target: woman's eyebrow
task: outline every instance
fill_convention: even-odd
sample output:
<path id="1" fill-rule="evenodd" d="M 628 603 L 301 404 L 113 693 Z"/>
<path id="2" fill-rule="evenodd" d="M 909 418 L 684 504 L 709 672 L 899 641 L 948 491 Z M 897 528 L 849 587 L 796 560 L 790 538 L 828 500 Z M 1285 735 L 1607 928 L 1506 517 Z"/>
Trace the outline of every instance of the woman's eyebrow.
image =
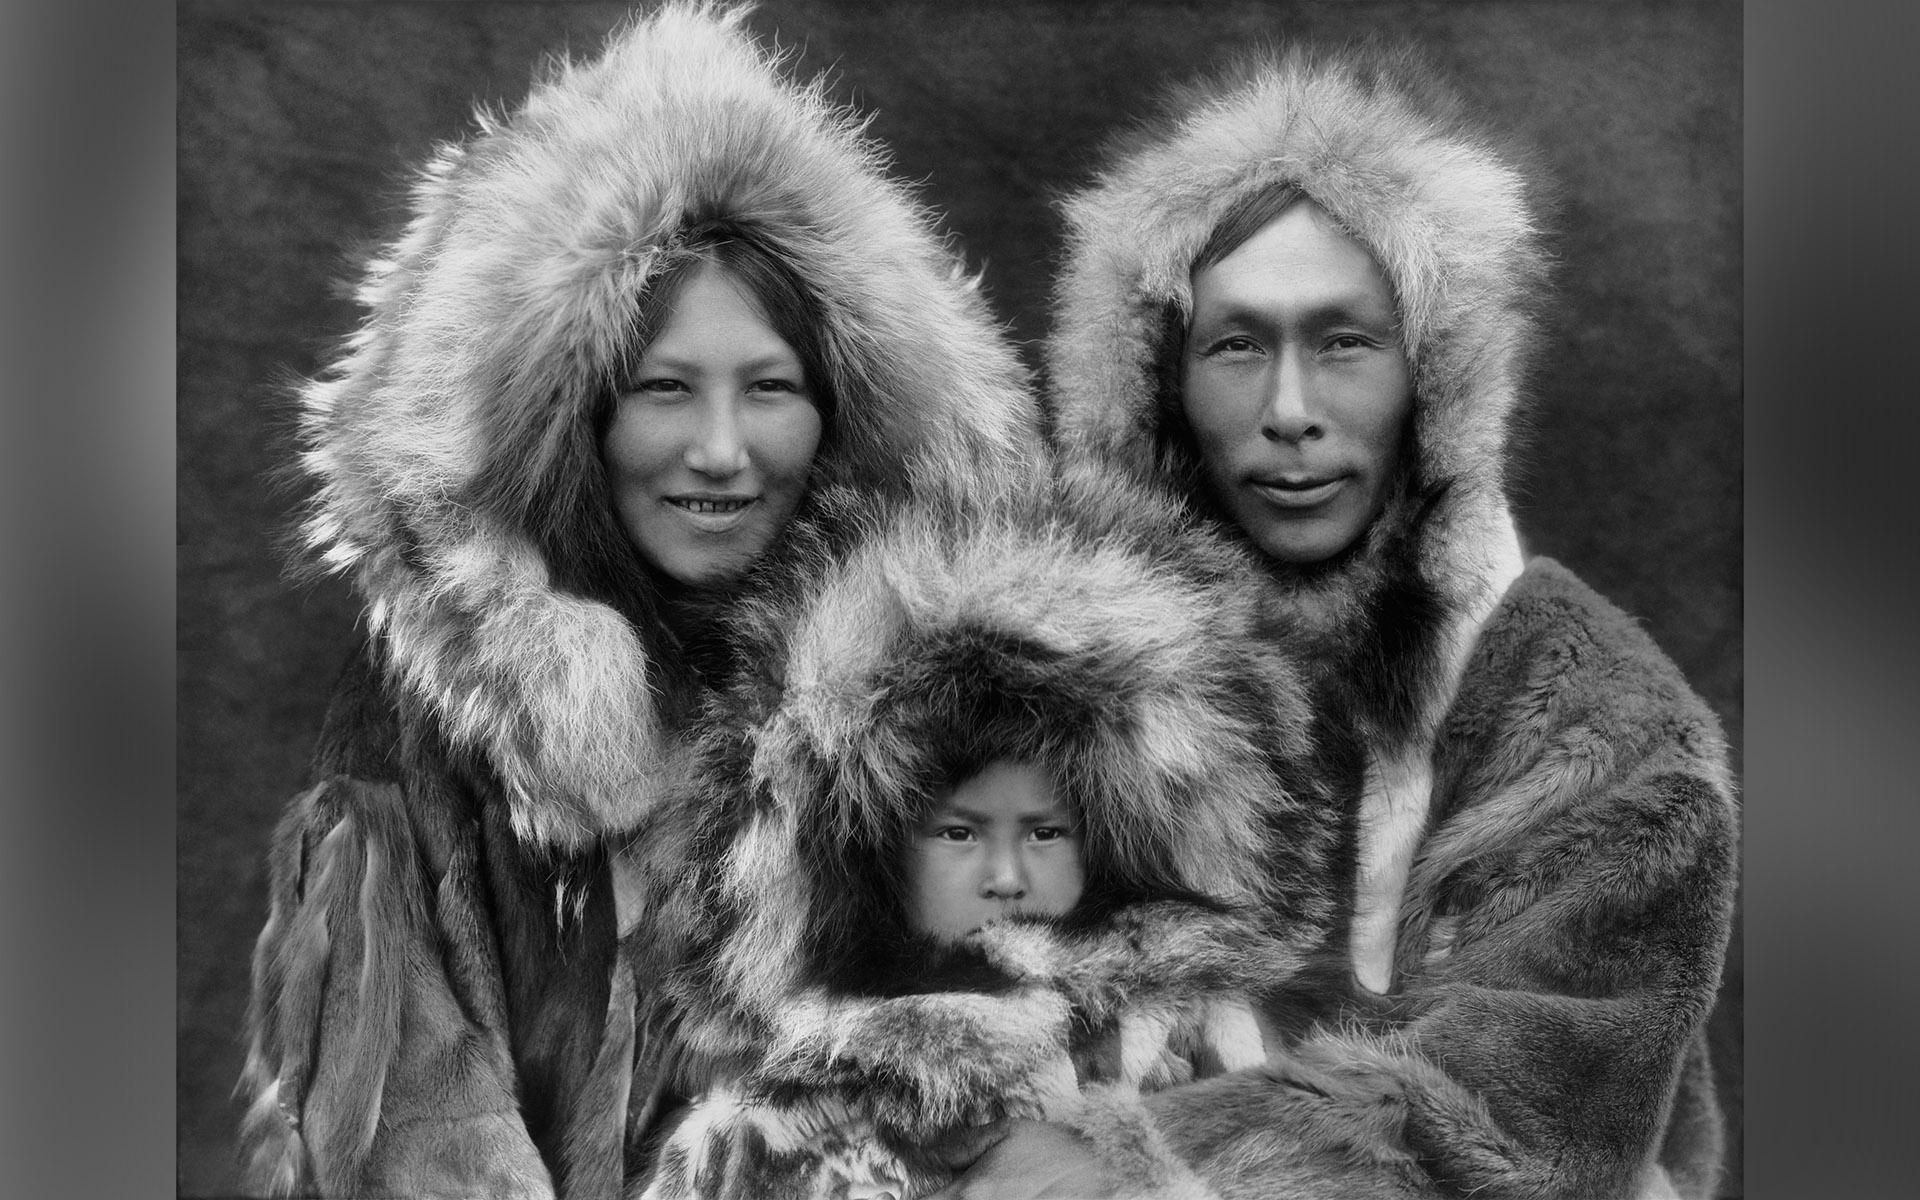
<path id="1" fill-rule="evenodd" d="M 762 372 L 790 370 L 797 373 L 804 371 L 796 355 L 782 351 L 770 351 L 752 358 L 726 364 L 727 369 L 749 374 Z M 640 371 L 664 370 L 685 373 L 704 373 L 710 365 L 703 361 L 676 355 L 643 354 L 640 361 Z"/>

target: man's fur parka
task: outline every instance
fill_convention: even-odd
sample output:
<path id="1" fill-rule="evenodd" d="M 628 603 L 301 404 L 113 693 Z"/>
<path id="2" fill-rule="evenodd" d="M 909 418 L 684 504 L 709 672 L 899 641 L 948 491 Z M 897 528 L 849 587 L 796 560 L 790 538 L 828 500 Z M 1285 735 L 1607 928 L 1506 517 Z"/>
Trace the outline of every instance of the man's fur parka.
<path id="1" fill-rule="evenodd" d="M 1269 563 L 1260 586 L 1313 642 L 1303 662 L 1332 690 L 1366 750 L 1350 952 L 1356 978 L 1381 996 L 1373 1010 L 1325 1025 L 1278 1065 L 1166 1091 L 1148 1101 L 1162 1136 L 1225 1197 L 1457 1195 L 1582 1198 L 1713 1193 L 1722 1141 L 1702 1026 L 1714 1000 L 1731 919 L 1737 816 L 1719 723 L 1639 627 L 1553 561 L 1522 556 L 1504 492 L 1508 427 L 1520 403 L 1544 259 L 1524 180 L 1510 155 L 1465 121 L 1439 84 L 1405 54 L 1372 48 L 1332 54 L 1296 50 L 1253 61 L 1176 97 L 1165 117 L 1128 135 L 1094 185 L 1066 201 L 1069 243 L 1046 364 L 1063 452 L 1071 463 L 1121 473 L 1231 525 L 1201 490 L 1180 407 L 1178 362 L 1191 304 L 1191 266 L 1222 215 L 1269 188 L 1296 187 L 1371 254 L 1393 288 L 1416 392 L 1402 476 L 1379 517 L 1352 550 L 1313 570 Z"/>
<path id="2" fill-rule="evenodd" d="M 1105 1144 L 1124 1145 L 1145 1131 L 1121 1098 L 1267 1060 L 1286 992 L 1343 951 L 1345 816 L 1324 792 L 1332 748 L 1240 548 L 1194 529 L 1179 507 L 1111 478 L 1081 477 L 958 527 L 946 513 L 913 511 L 818 577 L 803 597 L 749 611 L 762 663 L 785 663 L 782 679 L 733 693 L 742 716 L 710 723 L 702 791 L 687 797 L 686 843 L 656 839 L 643 885 L 659 918 L 631 947 L 664 982 L 649 1010 L 677 1047 L 679 1088 L 696 1101 L 661 1149 L 649 1199 L 832 1195 L 848 1179 L 892 1180 L 895 1194 L 923 1195 L 945 1179 L 917 1150 L 956 1129 L 1003 1117 L 1064 1120 Z M 906 850 L 942 789 L 996 759 L 1041 764 L 1080 823 L 1087 891 L 1066 918 L 997 921 L 956 943 L 942 944 L 909 928 L 903 886 Z M 1163 1150 L 1142 1195 L 1206 1194 Z"/>
<path id="3" fill-rule="evenodd" d="M 597 594 L 587 562 L 630 547 L 588 542 L 559 518 L 611 503 L 597 470 L 600 415 L 637 347 L 635 314 L 652 281 L 695 226 L 718 221 L 753 232 L 816 296 L 834 397 L 801 511 L 739 595 L 825 561 L 896 507 L 930 496 L 952 513 L 1040 482 L 1037 421 L 1024 372 L 924 210 L 883 172 L 884 156 L 820 87 L 792 84 L 732 13 L 684 3 L 629 22 L 591 62 L 559 62 L 510 116 L 483 114 L 472 137 L 441 149 L 415 185 L 406 229 L 368 263 L 358 292 L 366 316 L 334 366 L 304 389 L 304 465 L 316 486 L 306 538 L 324 567 L 347 574 L 365 600 L 369 647 L 343 679 L 319 747 L 314 786 L 292 804 L 272 847 L 271 911 L 255 955 L 245 1135 L 257 1188 L 331 1196 L 609 1196 L 623 1186 L 630 1109 L 650 1088 L 635 1076 L 635 997 L 649 987 L 616 958 L 615 872 L 625 845 L 684 780 L 683 744 L 703 690 L 732 660 L 712 631 L 732 596 L 680 595 L 658 578 L 623 597 Z"/>

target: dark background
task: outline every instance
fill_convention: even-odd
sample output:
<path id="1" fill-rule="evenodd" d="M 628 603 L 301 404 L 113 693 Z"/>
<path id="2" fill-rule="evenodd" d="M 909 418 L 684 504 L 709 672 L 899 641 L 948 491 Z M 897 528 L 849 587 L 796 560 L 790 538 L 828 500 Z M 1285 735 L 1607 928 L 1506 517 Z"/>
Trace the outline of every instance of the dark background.
<path id="1" fill-rule="evenodd" d="M 1036 366 L 1058 229 L 1049 198 L 1086 178 L 1102 136 L 1147 108 L 1157 88 L 1264 38 L 1394 32 L 1420 40 L 1477 109 L 1529 147 L 1559 199 L 1549 221 L 1560 258 L 1558 312 L 1541 368 L 1516 503 L 1528 548 L 1556 556 L 1644 622 L 1724 719 L 1742 762 L 1742 8 L 1732 4 L 1553 3 L 796 3 L 764 3 L 749 23 L 795 51 L 801 75 L 829 69 L 837 96 L 877 115 L 872 128 L 956 233 Z M 351 275 L 351 251 L 393 231 L 411 169 L 436 142 L 468 131 L 473 103 L 517 104 L 545 53 L 592 54 L 625 5 L 420 4 L 182 4 L 178 11 L 177 810 L 178 1186 L 184 1196 L 230 1195 L 238 1185 L 232 1149 L 249 951 L 264 912 L 264 849 L 281 806 L 299 785 L 331 680 L 353 636 L 356 609 L 343 583 L 292 586 L 283 575 L 299 489 L 291 480 L 293 408 L 286 380 L 315 370 L 356 317 L 336 281 Z M 1743 956 L 1736 940 L 1713 1030 L 1734 1132 L 1727 1194 L 1739 1195 Z"/>

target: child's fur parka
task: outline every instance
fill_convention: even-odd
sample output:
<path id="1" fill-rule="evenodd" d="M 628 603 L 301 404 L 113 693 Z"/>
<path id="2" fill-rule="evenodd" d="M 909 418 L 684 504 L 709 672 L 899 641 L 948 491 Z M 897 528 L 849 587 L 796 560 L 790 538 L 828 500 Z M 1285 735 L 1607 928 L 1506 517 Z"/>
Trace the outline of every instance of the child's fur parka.
<path id="1" fill-rule="evenodd" d="M 328 1196 L 604 1196 L 618 1193 L 626 1170 L 629 1107 L 650 1093 L 635 1071 L 635 979 L 616 951 L 613 863 L 683 779 L 683 744 L 712 664 L 728 658 L 709 632 L 730 597 L 598 596 L 581 564 L 630 547 L 587 542 L 561 518 L 610 503 L 597 469 L 600 414 L 638 347 L 634 316 L 652 281 L 695 226 L 720 220 L 755 233 L 816 295 L 835 404 L 799 515 L 741 594 L 820 563 L 900 505 L 930 496 L 955 513 L 1040 482 L 1037 421 L 1024 372 L 924 210 L 883 172 L 883 155 L 820 87 L 790 83 L 733 12 L 678 3 L 629 22 L 592 61 L 558 62 L 511 115 L 483 115 L 472 137 L 442 149 L 418 180 L 406 230 L 368 263 L 358 294 L 366 316 L 334 366 L 304 389 L 304 464 L 316 488 L 305 533 L 320 562 L 349 576 L 365 600 L 369 646 L 341 683 L 317 759 L 314 786 L 291 806 L 272 847 L 271 911 L 255 955 L 245 1135 L 255 1187 Z"/>
<path id="2" fill-rule="evenodd" d="M 1504 495 L 1508 427 L 1520 403 L 1545 258 L 1515 158 L 1470 126 L 1434 80 L 1406 55 L 1372 48 L 1352 53 L 1289 52 L 1257 60 L 1175 98 L 1165 117 L 1130 134 L 1095 184 L 1066 202 L 1069 244 L 1046 361 L 1064 455 L 1088 469 L 1114 471 L 1211 513 L 1182 437 L 1177 365 L 1191 304 L 1191 265 L 1221 216 L 1265 189 L 1294 186 L 1374 256 L 1396 297 L 1416 392 L 1405 469 L 1382 514 L 1350 553 L 1313 572 L 1270 564 L 1260 585 L 1314 642 L 1303 662 L 1336 693 L 1366 749 L 1351 954 L 1355 971 L 1392 1012 L 1328 1025 L 1278 1067 L 1224 1076 L 1150 1098 L 1159 1131 L 1222 1195 L 1254 1197 L 1453 1195 L 1581 1198 L 1712 1193 L 1722 1142 L 1702 1027 L 1714 999 L 1732 914 L 1737 816 L 1719 723 L 1637 625 L 1549 559 L 1523 557 Z"/>
<path id="3" fill-rule="evenodd" d="M 1267 1060 L 1276 998 L 1342 950 L 1345 818 L 1327 794 L 1332 751 L 1242 550 L 1195 530 L 1178 507 L 1111 478 L 1082 477 L 958 528 L 946 513 L 914 511 L 817 578 L 805 595 L 749 612 L 761 662 L 786 664 L 783 679 L 732 696 L 745 715 L 710 723 L 703 783 L 679 829 L 711 831 L 680 847 L 662 839 L 644 877 L 656 920 L 633 948 L 666 983 L 651 1010 L 678 1046 L 682 1088 L 698 1101 L 663 1147 L 649 1197 L 823 1196 L 862 1171 L 921 1196 L 944 1178 L 916 1149 L 962 1127 L 1003 1117 L 1059 1119 L 1119 1143 L 1129 1096 Z M 900 859 L 942 787 L 997 758 L 1044 765 L 1081 823 L 1088 889 L 1067 918 L 998 921 L 956 944 L 940 945 L 907 926 Z M 1156 1195 L 1205 1191 L 1169 1158 L 1138 1183 Z"/>

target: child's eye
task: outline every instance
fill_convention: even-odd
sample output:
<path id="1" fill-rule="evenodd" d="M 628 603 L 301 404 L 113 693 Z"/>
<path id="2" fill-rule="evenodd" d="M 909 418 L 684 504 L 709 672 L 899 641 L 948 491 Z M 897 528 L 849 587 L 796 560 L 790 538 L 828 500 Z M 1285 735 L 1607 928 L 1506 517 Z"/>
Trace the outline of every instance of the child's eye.
<path id="1" fill-rule="evenodd" d="M 1068 827 L 1060 826 L 1038 826 L 1031 831 L 1031 836 L 1035 841 L 1048 842 L 1059 840 L 1070 836 L 1071 831 Z"/>
<path id="2" fill-rule="evenodd" d="M 940 840 L 952 842 L 971 842 L 974 838 L 974 831 L 968 826 L 944 826 L 935 830 L 932 836 Z"/>

